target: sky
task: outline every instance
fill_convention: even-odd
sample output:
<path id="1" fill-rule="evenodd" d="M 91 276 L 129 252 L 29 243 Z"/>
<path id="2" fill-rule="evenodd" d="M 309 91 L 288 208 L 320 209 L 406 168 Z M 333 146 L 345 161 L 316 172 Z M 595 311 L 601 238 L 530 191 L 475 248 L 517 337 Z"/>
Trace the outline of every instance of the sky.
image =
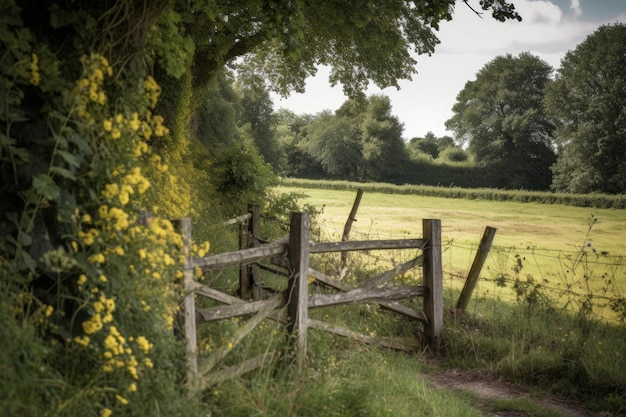
<path id="1" fill-rule="evenodd" d="M 561 59 L 603 24 L 626 23 L 626 0 L 512 0 L 524 21 L 497 22 L 486 12 L 481 19 L 460 0 L 456 4 L 452 21 L 442 23 L 437 34 L 441 42 L 432 56 L 422 55 L 417 56 L 416 73 L 411 81 L 401 79 L 399 91 L 395 87 L 381 90 L 375 86 L 367 90 L 366 95 L 383 93 L 391 99 L 392 112 L 404 125 L 403 136 L 406 140 L 432 132 L 438 137 L 446 135 L 453 136 L 453 132 L 446 130 L 444 122 L 453 116 L 452 108 L 456 101 L 456 97 L 468 81 L 475 81 L 476 74 L 483 66 L 498 56 L 508 54 L 516 56 L 522 52 L 529 52 L 545 61 L 556 70 L 560 65 Z M 307 79 L 306 91 L 302 94 L 293 93 L 286 99 L 272 94 L 275 110 L 286 108 L 298 114 L 316 114 L 325 110 L 335 111 L 347 100 L 342 91 L 341 84 L 331 88 L 328 78 L 329 68 L 320 67 L 316 76 Z M 478 0 L 468 1 L 476 10 L 480 10 Z"/>

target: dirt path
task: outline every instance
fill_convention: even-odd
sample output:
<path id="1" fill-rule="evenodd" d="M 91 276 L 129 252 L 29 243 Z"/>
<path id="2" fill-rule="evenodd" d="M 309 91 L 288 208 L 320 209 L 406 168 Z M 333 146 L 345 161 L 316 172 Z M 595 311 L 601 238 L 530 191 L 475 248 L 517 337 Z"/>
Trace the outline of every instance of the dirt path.
<path id="1" fill-rule="evenodd" d="M 611 417 L 613 414 L 599 413 L 594 413 L 580 406 L 553 395 L 544 395 L 538 396 L 532 393 L 529 388 L 516 385 L 498 379 L 488 371 L 464 371 L 444 368 L 429 375 L 434 386 L 438 388 L 455 391 L 468 391 L 485 400 L 485 415 L 496 417 L 518 417 L 529 416 L 525 413 L 506 411 L 500 411 L 496 412 L 488 411 L 488 401 L 495 399 L 529 398 L 536 403 L 559 412 L 564 416 L 571 417 Z"/>

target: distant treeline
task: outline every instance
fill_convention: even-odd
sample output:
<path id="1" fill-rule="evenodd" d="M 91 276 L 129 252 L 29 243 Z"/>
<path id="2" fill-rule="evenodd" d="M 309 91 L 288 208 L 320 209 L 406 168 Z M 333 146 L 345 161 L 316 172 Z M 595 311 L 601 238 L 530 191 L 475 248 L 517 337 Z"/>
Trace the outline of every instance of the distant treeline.
<path id="1" fill-rule="evenodd" d="M 478 188 L 470 189 L 458 187 L 447 187 L 424 185 L 396 185 L 384 183 L 363 183 L 343 181 L 315 180 L 290 178 L 282 178 L 280 184 L 287 187 L 296 187 L 341 190 L 354 190 L 361 189 L 365 191 L 382 193 L 416 195 L 433 197 L 475 199 L 520 202 L 524 203 L 559 204 L 580 207 L 626 209 L 626 196 L 622 195 L 592 194 L 573 194 L 518 190 L 505 190 L 490 188 Z"/>

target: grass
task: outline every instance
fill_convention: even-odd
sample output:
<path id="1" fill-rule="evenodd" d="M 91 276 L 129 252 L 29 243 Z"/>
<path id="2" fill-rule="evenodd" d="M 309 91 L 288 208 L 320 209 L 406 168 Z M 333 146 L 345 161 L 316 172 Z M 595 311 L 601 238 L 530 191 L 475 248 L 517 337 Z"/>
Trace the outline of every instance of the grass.
<path id="1" fill-rule="evenodd" d="M 503 297 L 508 296 L 500 290 L 498 279 L 504 279 L 511 285 L 517 279 L 525 282 L 530 277 L 545 288 L 551 288 L 556 292 L 574 291 L 583 296 L 588 292 L 587 284 L 598 295 L 626 292 L 626 270 L 623 266 L 623 257 L 626 253 L 626 210 L 608 209 L 593 209 L 570 206 L 512 202 L 457 199 L 413 195 L 364 192 L 351 235 L 352 239 L 376 239 L 421 237 L 422 218 L 436 218 L 442 221 L 442 231 L 444 271 L 449 279 L 448 286 L 458 288 L 462 286 L 467 272 L 470 268 L 485 227 L 490 226 L 497 229 L 491 252 L 484 267 L 478 291 L 500 292 Z M 323 209 L 319 220 L 329 240 L 340 240 L 345 222 L 352 206 L 356 192 L 332 189 L 280 187 L 278 191 L 303 193 L 309 196 L 300 201 Z M 607 318 L 614 316 L 607 310 Z"/>
<path id="2" fill-rule="evenodd" d="M 585 402 L 588 407 L 616 415 L 626 413 L 626 326 L 618 321 L 607 321 L 603 315 L 604 310 L 579 298 L 564 293 L 559 285 L 577 282 L 571 269 L 588 277 L 579 287 L 572 286 L 569 291 L 580 290 L 583 295 L 614 296 L 612 291 L 602 291 L 601 260 L 616 261 L 608 269 L 619 286 L 613 290 L 624 289 L 624 269 L 619 257 L 626 252 L 622 240 L 625 216 L 622 210 L 539 205 L 534 203 L 495 202 L 375 193 L 366 193 L 363 197 L 351 238 L 356 239 L 420 237 L 422 218 L 440 218 L 444 226 L 445 310 L 442 356 L 444 366 L 466 369 L 488 369 L 499 377 L 534 386 L 538 390 Z M 486 408 L 490 412 L 507 411 L 527 416 L 546 417 L 562 415 L 532 399 L 485 400 L 464 393 L 435 389 L 426 375 L 434 370 L 420 356 L 381 350 L 312 329 L 309 333 L 308 365 L 300 375 L 279 363 L 218 385 L 205 393 L 215 416 L 388 416 L 481 416 Z M 371 306 L 358 305 L 311 311 L 312 317 L 348 327 L 356 331 L 383 336 L 403 336 L 416 334 L 416 323 Z M 290 188 L 280 187 L 281 192 L 304 192 L 310 196 L 300 201 L 324 208 L 320 218 L 321 227 L 331 232 L 323 240 L 339 240 L 355 195 L 353 191 Z M 453 308 L 485 225 L 497 228 L 496 240 L 483 275 L 466 314 L 461 316 L 453 314 Z M 227 364 L 260 352 L 271 345 L 280 348 L 282 327 L 272 323 L 235 348 Z M 382 270 L 408 255 L 398 252 L 385 255 L 373 251 L 352 256 L 353 273 L 350 278 L 355 281 Z M 225 342 L 240 323 L 222 323 L 214 333 L 200 329 L 199 334 L 208 337 L 211 346 Z M 330 272 L 337 269 L 338 259 L 315 256 L 311 261 L 316 268 Z M 222 284 L 232 292 L 236 276 L 220 271 Z M 591 213 L 597 219 L 587 237 Z M 610 252 L 609 256 L 599 255 L 600 251 Z M 310 292 L 321 290 L 311 285 Z M 592 246 L 582 245 L 588 239 Z M 505 273 L 507 280 L 498 280 Z"/>

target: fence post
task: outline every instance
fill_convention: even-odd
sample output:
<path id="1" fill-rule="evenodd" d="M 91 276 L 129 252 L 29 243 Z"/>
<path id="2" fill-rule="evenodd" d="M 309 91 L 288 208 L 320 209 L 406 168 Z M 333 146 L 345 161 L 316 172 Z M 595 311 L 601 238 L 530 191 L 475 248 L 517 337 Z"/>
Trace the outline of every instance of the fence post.
<path id="1" fill-rule="evenodd" d="M 248 271 L 248 264 L 241 264 L 239 267 L 239 295 L 241 299 L 245 300 L 249 298 L 250 294 L 250 281 Z M 248 249 L 250 244 L 250 226 L 251 218 L 240 224 L 239 237 L 239 249 L 241 250 Z"/>
<path id="2" fill-rule="evenodd" d="M 342 241 L 348 241 L 353 221 L 356 221 L 356 214 L 358 210 L 363 193 L 363 189 L 358 189 L 357 194 L 350 213 L 345 225 L 342 237 Z M 347 252 L 343 251 L 341 254 L 341 267 L 342 275 L 345 271 L 347 260 Z"/>
<path id="3" fill-rule="evenodd" d="M 488 255 L 497 229 L 487 226 L 481 240 L 478 250 L 473 262 L 469 273 L 461 293 L 455 308 L 461 314 L 464 312 L 468 305 L 475 287 L 479 278 L 480 273 Z"/>
<path id="4" fill-rule="evenodd" d="M 197 340 L 196 333 L 195 302 L 194 293 L 192 289 L 193 277 L 193 269 L 191 265 L 190 248 L 192 243 L 191 222 L 189 218 L 184 218 L 180 220 L 180 228 L 183 240 L 184 269 L 183 286 L 185 297 L 183 305 L 184 313 L 184 329 L 187 346 L 188 365 L 189 367 L 187 378 L 189 384 L 193 384 L 198 371 L 197 356 Z"/>
<path id="5" fill-rule="evenodd" d="M 310 219 L 308 213 L 304 212 L 296 213 L 291 213 L 288 252 L 290 275 L 288 281 L 288 320 L 287 329 L 291 336 L 291 348 L 295 350 L 295 361 L 298 369 L 302 369 L 306 358 L 307 340 L 308 300 L 309 251 Z"/>
<path id="6" fill-rule="evenodd" d="M 423 219 L 423 237 L 429 241 L 428 245 L 423 249 L 424 262 L 423 266 L 424 274 L 424 284 L 425 290 L 423 306 L 425 314 L 428 320 L 425 326 L 425 333 L 430 347 L 435 350 L 439 350 L 443 328 L 443 300 L 442 277 L 441 238 L 441 222 L 437 219 Z"/>
<path id="7" fill-rule="evenodd" d="M 260 210 L 258 204 L 248 204 L 248 211 L 250 216 L 246 222 L 240 225 L 239 244 L 239 250 L 258 247 L 257 239 L 260 234 Z M 261 290 L 259 284 L 257 264 L 252 263 L 240 265 L 240 289 L 239 294 L 242 299 L 249 299 L 251 295 L 254 300 L 261 300 Z"/>
<path id="8" fill-rule="evenodd" d="M 249 238 L 251 243 L 250 247 L 258 247 L 259 243 L 258 239 L 260 235 L 260 209 L 258 204 L 249 204 L 248 209 L 251 215 L 249 226 Z M 259 280 L 259 269 L 255 262 L 251 264 L 248 264 L 248 278 L 252 287 L 253 297 L 254 300 L 261 300 L 262 296 L 261 288 Z"/>

